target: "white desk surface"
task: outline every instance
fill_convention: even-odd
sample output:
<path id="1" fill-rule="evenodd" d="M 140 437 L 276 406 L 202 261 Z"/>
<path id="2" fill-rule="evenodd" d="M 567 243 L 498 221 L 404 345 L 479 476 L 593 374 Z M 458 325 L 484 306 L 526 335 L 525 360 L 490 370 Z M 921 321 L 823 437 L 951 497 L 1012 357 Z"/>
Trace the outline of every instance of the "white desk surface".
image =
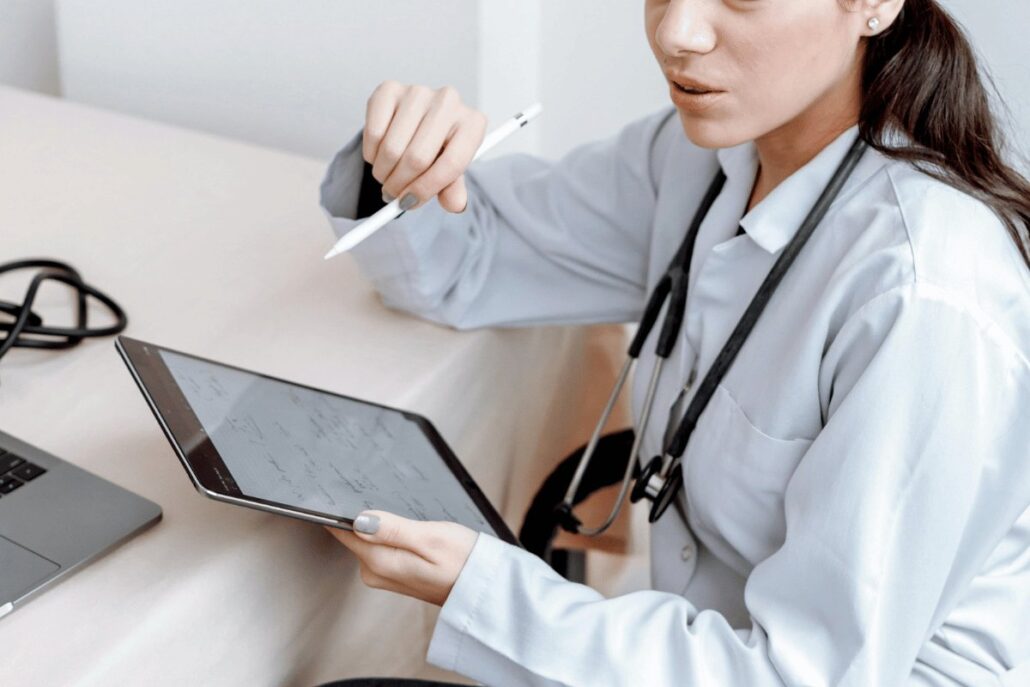
<path id="1" fill-rule="evenodd" d="M 622 327 L 455 331 L 385 309 L 349 257 L 321 261 L 332 237 L 316 200 L 323 162 L 0 87 L 0 261 L 42 255 L 66 260 L 125 307 L 131 319 L 126 334 L 296 381 L 418 411 L 432 420 L 515 531 L 539 481 L 557 460 L 584 441 L 605 399 L 625 344 Z M 0 621 L 4 685 L 248 685 L 309 685 L 344 677 L 380 675 L 458 679 L 423 662 L 437 609 L 416 601 L 363 587 L 353 559 L 318 526 L 211 502 L 195 493 L 108 338 L 61 353 L 15 350 L 0 363 L 0 428 L 155 501 L 164 509 L 164 521 Z M 67 323 L 70 297 L 54 284 L 43 289 L 42 311 Z M 28 275 L 0 277 L 0 298 L 19 301 Z"/>

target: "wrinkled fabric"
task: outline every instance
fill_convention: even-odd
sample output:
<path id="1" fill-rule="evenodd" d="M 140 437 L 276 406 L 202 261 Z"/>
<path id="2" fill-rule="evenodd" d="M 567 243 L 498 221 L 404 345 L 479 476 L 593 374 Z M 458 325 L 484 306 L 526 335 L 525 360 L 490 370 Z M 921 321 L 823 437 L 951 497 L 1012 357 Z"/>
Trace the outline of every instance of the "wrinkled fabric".
<path id="1" fill-rule="evenodd" d="M 685 485 L 675 505 L 651 528 L 652 589 L 607 599 L 588 587 L 564 581 L 533 555 L 482 534 L 439 615 L 427 659 L 488 685 L 995 685 L 1030 657 L 1030 276 L 1002 223 L 985 205 L 909 166 L 869 149 L 786 276 L 702 415 L 684 454 Z M 673 401 L 692 373 L 701 380 L 773 264 L 809 211 L 859 132 L 852 127 L 744 215 L 759 163 L 753 142 L 713 152 L 691 145 L 671 108 L 630 124 L 610 139 L 581 146 L 555 163 L 520 154 L 476 163 L 467 171 L 469 206 L 463 214 L 448 214 L 434 201 L 396 220 L 351 251 L 388 306 L 457 328 L 638 321 L 653 284 L 661 278 L 715 172 L 725 170 L 727 182 L 701 227 L 692 261 L 684 327 L 661 378 L 639 458 L 657 455 Z M 337 236 L 353 227 L 362 167 L 359 133 L 332 160 L 320 198 Z M 631 396 L 637 427 L 645 388 L 654 365 L 654 332 L 639 360 Z"/>

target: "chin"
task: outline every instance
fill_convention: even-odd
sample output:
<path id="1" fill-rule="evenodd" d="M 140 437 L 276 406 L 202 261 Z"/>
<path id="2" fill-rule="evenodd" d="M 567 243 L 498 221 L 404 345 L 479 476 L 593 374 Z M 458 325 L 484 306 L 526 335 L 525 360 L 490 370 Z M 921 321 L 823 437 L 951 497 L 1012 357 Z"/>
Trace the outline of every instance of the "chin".
<path id="1" fill-rule="evenodd" d="M 692 143 L 702 148 L 717 149 L 732 147 L 753 139 L 743 128 L 730 120 L 711 115 L 705 115 L 687 114 L 682 111 L 677 111 L 685 133 Z"/>

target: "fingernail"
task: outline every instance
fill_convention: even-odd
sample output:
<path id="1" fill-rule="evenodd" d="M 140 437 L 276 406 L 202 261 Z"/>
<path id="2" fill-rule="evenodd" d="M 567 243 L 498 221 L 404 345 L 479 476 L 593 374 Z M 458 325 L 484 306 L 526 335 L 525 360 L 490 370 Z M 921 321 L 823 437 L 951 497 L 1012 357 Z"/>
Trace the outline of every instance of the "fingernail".
<path id="1" fill-rule="evenodd" d="M 363 515 L 358 516 L 354 521 L 353 526 L 356 531 L 367 534 L 375 534 L 379 527 L 380 521 L 378 516 L 374 515 Z"/>
<path id="2" fill-rule="evenodd" d="M 384 202 L 388 203 L 392 202 L 395 198 L 395 197 L 391 195 L 391 194 L 384 190 L 383 190 L 382 194 L 382 198 Z"/>
<path id="3" fill-rule="evenodd" d="M 418 203 L 417 197 L 409 193 L 400 201 L 400 208 L 405 211 L 409 210 L 413 207 Z"/>

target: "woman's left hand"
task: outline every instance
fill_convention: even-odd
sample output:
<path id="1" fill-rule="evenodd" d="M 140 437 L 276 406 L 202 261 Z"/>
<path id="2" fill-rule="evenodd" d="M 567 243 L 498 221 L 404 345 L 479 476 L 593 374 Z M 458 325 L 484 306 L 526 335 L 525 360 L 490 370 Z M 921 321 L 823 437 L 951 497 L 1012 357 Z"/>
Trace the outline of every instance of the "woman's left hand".
<path id="1" fill-rule="evenodd" d="M 361 578 L 368 586 L 407 595 L 440 606 L 445 602 L 477 539 L 478 532 L 457 523 L 447 522 L 410 520 L 384 511 L 364 511 L 356 518 L 354 532 L 332 528 L 325 528 L 359 558 Z"/>

